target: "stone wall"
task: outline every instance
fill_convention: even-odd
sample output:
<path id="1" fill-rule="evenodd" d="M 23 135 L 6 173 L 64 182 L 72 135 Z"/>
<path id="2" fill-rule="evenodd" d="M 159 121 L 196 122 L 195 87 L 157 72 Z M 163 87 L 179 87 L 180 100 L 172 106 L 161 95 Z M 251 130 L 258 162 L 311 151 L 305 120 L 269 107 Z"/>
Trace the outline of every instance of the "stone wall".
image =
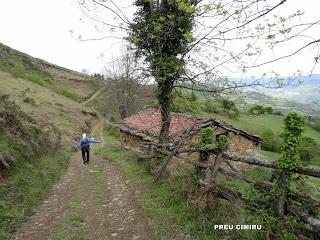
<path id="1" fill-rule="evenodd" d="M 142 137 L 134 135 L 130 133 L 126 132 L 120 130 L 120 136 L 121 144 L 123 148 L 136 150 L 140 151 L 144 144 Z"/>
<path id="2" fill-rule="evenodd" d="M 220 127 L 214 127 L 214 134 L 222 135 L 226 135 L 229 140 L 229 145 L 228 152 L 231 154 L 236 155 L 249 156 L 253 156 L 257 157 L 258 154 L 259 156 L 260 151 L 260 147 L 259 143 L 257 143 L 239 134 L 229 131 L 226 130 Z M 198 144 L 200 140 L 200 133 L 196 134 L 186 141 L 182 146 L 183 150 L 188 148 L 193 144 Z"/>

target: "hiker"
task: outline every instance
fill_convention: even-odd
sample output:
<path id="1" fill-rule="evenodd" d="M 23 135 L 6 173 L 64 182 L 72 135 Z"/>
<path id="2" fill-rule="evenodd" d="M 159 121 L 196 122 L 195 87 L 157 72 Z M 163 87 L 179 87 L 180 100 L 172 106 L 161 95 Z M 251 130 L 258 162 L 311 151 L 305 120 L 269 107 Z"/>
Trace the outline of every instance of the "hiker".
<path id="1" fill-rule="evenodd" d="M 82 152 L 83 164 L 89 164 L 89 155 L 90 147 L 89 140 L 86 135 L 85 132 L 82 136 L 82 138 L 80 140 L 80 147 Z"/>

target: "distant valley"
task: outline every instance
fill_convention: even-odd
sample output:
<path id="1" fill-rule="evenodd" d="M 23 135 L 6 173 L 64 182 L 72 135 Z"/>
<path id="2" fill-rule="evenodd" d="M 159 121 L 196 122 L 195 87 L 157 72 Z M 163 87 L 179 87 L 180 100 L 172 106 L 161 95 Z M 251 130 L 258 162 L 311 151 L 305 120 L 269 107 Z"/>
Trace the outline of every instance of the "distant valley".
<path id="1" fill-rule="evenodd" d="M 320 74 L 312 74 L 314 75 L 301 77 L 298 80 L 302 82 L 299 84 L 292 84 L 283 88 L 277 89 L 260 89 L 260 91 L 252 91 L 250 88 L 243 92 L 238 93 L 231 97 L 231 100 L 235 101 L 238 107 L 242 109 L 246 109 L 252 105 L 261 104 L 266 104 L 272 106 L 276 111 L 280 111 L 286 113 L 292 111 L 296 111 L 308 115 L 316 116 L 320 117 Z"/>

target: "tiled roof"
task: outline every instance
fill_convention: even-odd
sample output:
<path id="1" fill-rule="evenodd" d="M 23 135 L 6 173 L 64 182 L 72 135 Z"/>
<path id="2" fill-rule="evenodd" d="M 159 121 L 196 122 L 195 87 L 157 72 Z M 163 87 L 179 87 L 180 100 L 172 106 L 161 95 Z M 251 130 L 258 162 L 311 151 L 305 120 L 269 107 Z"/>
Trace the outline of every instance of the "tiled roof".
<path id="1" fill-rule="evenodd" d="M 159 110 L 151 109 L 147 110 L 128 117 L 124 119 L 121 123 L 117 125 L 122 131 L 130 132 L 132 134 L 144 137 L 148 136 L 157 137 L 159 136 L 161 127 L 161 115 Z M 236 133 L 243 136 L 256 142 L 264 142 L 259 136 L 253 135 L 243 130 L 224 123 L 218 120 L 210 119 L 199 118 L 182 114 L 175 113 L 171 113 L 171 119 L 169 135 L 169 139 L 174 139 L 179 136 L 187 130 L 193 126 L 208 121 L 212 123 L 209 125 L 217 126 Z"/>
<path id="2" fill-rule="evenodd" d="M 146 133 L 151 134 L 155 136 L 159 136 L 161 127 L 161 115 L 159 110 L 151 109 L 141 112 L 135 115 L 130 116 L 123 120 L 122 124 L 130 128 Z M 185 131 L 190 128 L 194 125 L 201 122 L 202 119 L 175 113 L 171 113 L 171 120 L 169 133 L 169 137 L 172 138 L 181 134 Z"/>

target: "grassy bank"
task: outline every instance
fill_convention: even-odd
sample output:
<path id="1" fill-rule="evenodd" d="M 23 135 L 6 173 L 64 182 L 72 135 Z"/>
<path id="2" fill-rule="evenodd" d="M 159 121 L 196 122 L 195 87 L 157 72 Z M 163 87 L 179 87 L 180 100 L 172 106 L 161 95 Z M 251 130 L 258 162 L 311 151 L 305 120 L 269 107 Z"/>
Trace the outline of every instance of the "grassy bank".
<path id="1" fill-rule="evenodd" d="M 9 233 L 15 230 L 33 214 L 33 210 L 41 204 L 48 195 L 53 185 L 57 182 L 61 175 L 65 172 L 70 154 L 66 149 L 60 148 L 55 155 L 48 156 L 48 155 L 39 157 L 31 161 L 24 160 L 19 162 L 19 165 L 14 168 L 6 179 L 2 179 L 0 183 L 0 239 L 9 239 Z"/>
<path id="2" fill-rule="evenodd" d="M 157 239 L 297 239 L 292 232 L 295 225 L 290 218 L 284 219 L 280 229 L 277 221 L 270 212 L 260 209 L 256 206 L 243 208 L 220 199 L 211 198 L 201 199 L 197 198 L 195 179 L 190 175 L 165 177 L 156 183 L 148 170 L 150 163 L 136 161 L 136 153 L 122 150 L 120 146 L 117 130 L 109 127 L 105 133 L 106 146 L 97 149 L 96 153 L 111 161 L 118 166 L 123 175 L 131 182 L 132 191 L 137 191 L 141 194 L 139 202 L 145 213 L 152 221 L 156 231 Z M 222 231 L 214 230 L 215 224 L 262 224 L 263 231 Z M 242 188 L 245 190 L 251 189 L 249 188 Z"/>

